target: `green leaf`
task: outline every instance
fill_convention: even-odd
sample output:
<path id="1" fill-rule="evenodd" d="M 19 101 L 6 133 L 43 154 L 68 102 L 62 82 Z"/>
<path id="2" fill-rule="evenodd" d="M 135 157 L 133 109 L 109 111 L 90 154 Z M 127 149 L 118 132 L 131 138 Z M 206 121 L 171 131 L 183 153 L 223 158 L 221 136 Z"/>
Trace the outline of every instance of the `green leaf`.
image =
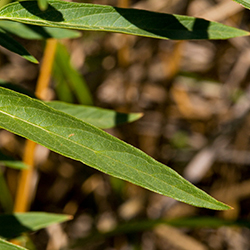
<path id="1" fill-rule="evenodd" d="M 4 240 L 0 239 L 0 249 L 3 250 L 27 250 L 27 249 L 13 244 Z"/>
<path id="2" fill-rule="evenodd" d="M 14 158 L 7 155 L 0 151 L 0 165 L 3 164 L 4 166 L 16 169 L 27 169 L 28 167 L 28 165 L 27 165 L 21 161 L 19 161 Z"/>
<path id="3" fill-rule="evenodd" d="M 48 4 L 47 0 L 38 0 L 38 3 L 40 10 L 44 11 L 45 10 L 48 8 Z"/>
<path id="4" fill-rule="evenodd" d="M 126 180 L 153 191 L 176 199 L 177 200 L 196 206 L 219 210 L 230 209 L 230 207 L 216 200 L 187 181 L 170 168 L 156 161 L 144 153 L 97 128 L 67 114 L 51 108 L 40 101 L 1 87 L 0 88 L 0 127 L 19 135 L 34 141 L 56 152 L 73 159 L 81 161 L 87 165 L 118 178 Z"/>
<path id="5" fill-rule="evenodd" d="M 131 113 L 129 114 L 116 112 L 112 110 L 104 109 L 101 108 L 88 106 L 71 104 L 63 102 L 57 101 L 52 101 L 50 102 L 46 102 L 46 105 L 66 113 L 84 121 L 100 128 L 105 129 L 114 127 L 118 125 L 135 121 L 141 118 L 143 114 L 141 113 Z M 32 93 L 20 86 L 15 84 L 12 84 L 0 79 L 0 84 L 1 86 L 29 96 L 33 98 L 36 98 Z M 5 159 L 11 161 L 18 166 L 20 162 L 15 162 L 13 158 Z M 1 160 L 1 151 L 0 153 L 0 162 Z M 59 86 L 62 87 L 62 85 Z"/>
<path id="6" fill-rule="evenodd" d="M 137 221 L 133 221 L 121 223 L 114 229 L 110 231 L 103 233 L 98 231 L 92 232 L 88 237 L 78 239 L 70 249 L 78 249 L 80 245 L 82 247 L 87 244 L 93 242 L 103 241 L 115 236 L 127 234 L 132 234 L 140 232 L 144 232 L 152 229 L 161 224 L 170 225 L 176 227 L 193 228 L 197 229 L 204 228 L 217 228 L 225 226 L 242 227 L 250 227 L 250 223 L 249 220 L 237 220 L 239 221 L 226 220 L 214 217 L 192 217 L 188 218 L 182 218 L 166 220 L 165 219 L 149 220 Z"/>
<path id="7" fill-rule="evenodd" d="M 0 0 L 0 8 L 10 3 L 12 1 L 10 0 Z"/>
<path id="8" fill-rule="evenodd" d="M 240 4 L 244 7 L 248 9 L 250 9 L 250 1 L 248 0 L 233 0 L 236 2 Z"/>
<path id="9" fill-rule="evenodd" d="M 110 6 L 69 2 L 54 0 L 56 1 L 48 1 L 49 5 L 45 11 L 41 11 L 38 6 L 36 1 L 27 1 L 15 2 L 3 7 L 0 11 L 0 19 L 6 19 L 35 25 L 55 27 L 76 29 L 115 32 L 141 36 L 165 39 L 175 39 L 179 40 L 192 39 L 225 39 L 240 36 L 250 35 L 248 32 L 214 22 L 192 17 L 152 12 L 135 9 L 127 9 L 117 8 Z"/>
<path id="10" fill-rule="evenodd" d="M 68 84 L 63 76 L 60 72 L 61 72 L 61 70 L 54 62 L 53 71 L 53 77 L 55 81 L 55 91 L 57 96 L 59 100 L 64 101 L 62 102 L 73 103 L 74 101 L 74 96 Z"/>
<path id="11" fill-rule="evenodd" d="M 0 236 L 6 238 L 13 238 L 18 236 L 25 232 L 34 231 L 44 228 L 52 224 L 64 222 L 71 219 L 71 216 L 67 215 L 55 214 L 51 213 L 39 212 L 28 212 L 26 213 L 22 213 L 6 214 L 0 215 Z"/>
<path id="12" fill-rule="evenodd" d="M 52 101 L 50 102 L 46 102 L 47 105 L 55 109 L 59 110 L 75 117 L 87 123 L 89 123 L 97 127 L 104 129 L 111 128 L 124 123 L 131 122 L 132 122 L 142 117 L 143 113 L 132 113 L 128 114 L 116 112 L 112 110 L 110 110 L 94 107 L 79 105 L 70 104 L 58 101 Z"/>
<path id="13" fill-rule="evenodd" d="M 15 169 L 19 169 L 19 170 L 23 169 L 27 169 L 29 167 L 21 161 L 9 160 L 1 160 L 0 158 L 0 165 L 2 164 L 7 167 Z"/>
<path id="14" fill-rule="evenodd" d="M 2 79 L 0 79 L 0 86 L 6 88 L 10 89 L 17 92 L 27 95 L 33 98 L 36 98 L 36 96 L 31 92 L 27 89 L 17 84 L 14 84 L 6 81 Z"/>
<path id="15" fill-rule="evenodd" d="M 79 103 L 86 105 L 93 105 L 93 102 L 92 97 L 87 84 L 84 79 L 80 74 L 71 64 L 70 60 L 70 56 L 66 48 L 66 47 L 59 43 L 57 47 L 54 65 L 54 70 L 53 75 L 59 82 L 63 81 L 68 84 L 69 88 L 73 91 L 76 96 Z"/>
<path id="16" fill-rule="evenodd" d="M 2 172 L 0 168 L 0 188 L 1 192 L 0 199 L 1 208 L 2 207 L 4 212 L 11 212 L 13 208 L 13 200 L 9 189 Z"/>
<path id="17" fill-rule="evenodd" d="M 2 29 L 0 27 L 0 37 L 1 37 L 0 41 L 0 45 L 13 52 L 21 56 L 27 60 L 34 63 L 38 63 L 38 61 L 31 55 L 29 53 L 24 47 L 10 36 Z"/>
<path id="18" fill-rule="evenodd" d="M 76 31 L 65 29 L 56 28 L 48 27 L 41 27 L 27 24 L 23 24 L 23 23 L 6 20 L 0 20 L 0 28 L 10 33 L 25 39 L 44 39 L 53 38 L 57 39 L 70 38 L 74 38 L 78 37 L 82 34 L 81 33 Z"/>

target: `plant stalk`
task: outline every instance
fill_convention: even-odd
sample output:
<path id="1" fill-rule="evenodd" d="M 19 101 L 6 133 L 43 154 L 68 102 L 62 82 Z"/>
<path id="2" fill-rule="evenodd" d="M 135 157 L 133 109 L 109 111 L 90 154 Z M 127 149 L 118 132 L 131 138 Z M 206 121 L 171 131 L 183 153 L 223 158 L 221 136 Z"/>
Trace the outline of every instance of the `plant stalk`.
<path id="1" fill-rule="evenodd" d="M 24 212 L 29 210 L 33 189 L 32 191 L 32 183 L 34 171 L 34 156 L 36 143 L 27 139 L 25 146 L 23 158 L 23 162 L 30 166 L 29 168 L 21 171 L 19 182 L 18 184 L 16 197 L 14 207 L 14 212 Z M 42 100 L 46 100 L 49 83 L 57 44 L 57 39 L 48 39 L 46 43 L 43 60 L 38 78 L 35 94 L 38 98 Z"/>

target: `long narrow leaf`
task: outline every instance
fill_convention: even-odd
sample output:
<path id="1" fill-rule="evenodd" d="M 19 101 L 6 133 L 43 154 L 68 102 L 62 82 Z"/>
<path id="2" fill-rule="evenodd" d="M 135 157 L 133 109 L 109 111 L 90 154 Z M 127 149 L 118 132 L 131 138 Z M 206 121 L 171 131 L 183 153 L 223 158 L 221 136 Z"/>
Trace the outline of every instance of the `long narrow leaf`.
<path id="1" fill-rule="evenodd" d="M 104 233 L 97 231 L 94 232 L 87 237 L 78 239 L 70 249 L 78 249 L 80 245 L 82 247 L 89 243 L 94 242 L 102 241 L 118 235 L 130 234 L 140 232 L 144 232 L 152 229 L 161 224 L 171 225 L 175 227 L 194 228 L 217 228 L 225 226 L 238 227 L 250 227 L 250 223 L 249 220 L 240 220 L 238 221 L 226 220 L 214 217 L 192 217 L 188 218 L 182 218 L 166 220 L 165 219 L 149 220 L 137 221 L 127 222 L 123 224 L 119 224 L 116 228 L 110 231 Z"/>
<path id="2" fill-rule="evenodd" d="M 13 208 L 13 200 L 11 194 L 4 177 L 2 172 L 0 169 L 0 188 L 1 192 L 0 199 L 0 206 L 3 208 L 4 212 L 11 212 Z"/>
<path id="3" fill-rule="evenodd" d="M 38 63 L 38 61 L 31 55 L 29 53 L 24 47 L 10 36 L 2 29 L 0 27 L 0 37 L 1 37 L 0 41 L 0 45 L 13 52 L 21 56 L 27 60 L 34 63 Z"/>
<path id="4" fill-rule="evenodd" d="M 2 79 L 0 79 L 0 86 L 11 90 L 15 91 L 19 93 L 21 93 L 25 95 L 27 95 L 33 98 L 37 98 L 36 97 L 32 92 L 25 88 L 17 84 L 14 84 L 6 81 Z"/>
<path id="5" fill-rule="evenodd" d="M 26 24 L 21 23 L 7 20 L 0 20 L 0 28 L 10 33 L 25 39 L 44 39 L 53 38 L 57 39 L 70 38 L 74 38 L 78 37 L 82 34 L 81 33 L 76 31 L 65 29 L 56 28 L 48 27 L 43 27 Z"/>
<path id="6" fill-rule="evenodd" d="M 53 78 L 56 84 L 55 85 L 55 91 L 58 98 L 61 101 L 69 103 L 73 103 L 75 99 L 74 100 L 74 96 L 69 86 L 64 77 L 61 73 L 61 70 L 59 66 L 55 63 L 54 62 L 53 69 Z"/>
<path id="7" fill-rule="evenodd" d="M 41 11 L 36 1 L 25 1 L 15 2 L 3 7 L 0 11 L 0 19 L 6 19 L 35 25 L 55 27 L 76 29 L 115 32 L 141 36 L 165 39 L 175 39 L 179 40 L 192 39 L 225 39 L 240 36 L 249 35 L 249 32 L 223 25 L 218 23 L 192 17 L 186 16 L 166 14 L 134 9 L 127 9 L 117 8 L 110 6 L 69 2 L 54 0 L 56 1 L 48 1 L 49 5 L 45 11 Z"/>
<path id="8" fill-rule="evenodd" d="M 240 4 L 244 7 L 248 9 L 250 9 L 250 1 L 248 0 L 233 0 L 236 2 Z"/>
<path id="9" fill-rule="evenodd" d="M 84 79 L 80 74 L 71 64 L 70 60 L 70 56 L 65 46 L 59 43 L 57 46 L 57 49 L 55 58 L 55 62 L 54 62 L 56 70 L 54 70 L 54 74 L 53 74 L 55 78 L 61 80 L 61 76 L 65 82 L 69 85 L 69 87 L 75 95 L 80 104 L 87 105 L 93 105 L 93 103 L 92 96 L 90 92 L 87 84 Z"/>
<path id="10" fill-rule="evenodd" d="M 4 88 L 0 87 L 0 127 L 36 142 L 52 150 L 70 158 L 80 161 L 94 168 L 111 175 L 128 181 L 158 193 L 168 196 L 195 206 L 221 210 L 226 209 L 230 209 L 230 207 L 216 200 L 187 181 L 170 168 L 158 162 L 139 150 L 125 143 L 95 127 L 64 113 L 51 108 L 42 102 Z"/>
<path id="11" fill-rule="evenodd" d="M 26 213 L 22 213 L 6 214 L 0 215 L 0 237 L 9 238 L 13 238 L 21 235 L 22 233 L 31 231 L 35 231 L 46 227 L 52 224 L 64 222 L 71 219 L 71 216 L 67 215 L 49 213 L 41 212 L 28 212 Z"/>
<path id="12" fill-rule="evenodd" d="M 97 127 L 102 129 L 106 129 L 114 127 L 118 125 L 135 121 L 141 118 L 144 115 L 141 113 L 128 113 L 130 114 L 115 112 L 116 111 L 101 108 L 90 106 L 71 104 L 59 101 L 51 101 L 45 103 L 51 107 L 66 113 L 75 117 L 83 121 L 91 124 Z M 0 86 L 4 87 L 29 96 L 35 98 L 35 96 L 31 93 L 18 85 L 13 84 L 5 82 L 0 80 Z M 4 160 L 6 165 L 6 162 L 16 164 L 12 167 L 19 167 L 23 168 L 24 164 L 19 165 L 20 161 L 14 161 L 15 159 L 8 157 L 1 157 L 1 151 L 0 154 L 0 162 Z M 62 85 L 59 86 L 62 88 Z"/>
<path id="13" fill-rule="evenodd" d="M 0 239 L 0 249 L 3 250 L 27 250 L 27 249 L 13 244 L 4 240 Z"/>
<path id="14" fill-rule="evenodd" d="M 132 113 L 128 114 L 116 112 L 112 110 L 110 110 L 94 107 L 79 105 L 70 104 L 62 102 L 56 101 L 52 101 L 50 102 L 46 102 L 47 105 L 51 107 L 66 113 L 75 117 L 87 123 L 89 123 L 99 128 L 105 129 L 114 127 L 121 124 L 129 122 L 132 122 L 142 117 L 142 113 Z"/>
<path id="15" fill-rule="evenodd" d="M 19 161 L 12 157 L 7 155 L 0 151 L 0 165 L 3 164 L 4 166 L 16 169 L 27 169 L 28 167 L 29 166 L 21 161 Z"/>
<path id="16" fill-rule="evenodd" d="M 47 0 L 38 0 L 38 4 L 40 9 L 43 11 L 47 9 L 48 8 L 48 4 Z"/>
<path id="17" fill-rule="evenodd" d="M 51 101 L 45 103 L 51 107 L 66 113 L 75 117 L 83 121 L 91 124 L 97 127 L 102 129 L 106 129 L 114 127 L 118 125 L 135 121 L 141 118 L 144 115 L 141 113 L 121 113 L 106 109 L 90 106 L 71 104 L 59 101 Z M 4 81 L 0 79 L 0 86 L 13 90 L 20 93 L 25 94 L 35 99 L 35 96 L 31 93 L 18 85 L 12 84 Z M 1 157 L 1 151 L 0 154 L 0 162 L 4 160 L 6 165 L 6 162 L 10 163 L 15 164 L 16 167 L 24 168 L 24 164 L 19 165 L 20 161 L 14 161 L 15 159 L 8 157 Z M 62 88 L 62 85 L 59 86 Z"/>

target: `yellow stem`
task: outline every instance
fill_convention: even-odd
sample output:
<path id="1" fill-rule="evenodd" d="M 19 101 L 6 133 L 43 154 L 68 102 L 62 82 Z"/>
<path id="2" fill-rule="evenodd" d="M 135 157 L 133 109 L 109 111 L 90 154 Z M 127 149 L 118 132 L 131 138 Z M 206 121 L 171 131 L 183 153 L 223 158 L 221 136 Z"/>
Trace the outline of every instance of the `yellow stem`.
<path id="1" fill-rule="evenodd" d="M 128 8 L 129 4 L 130 4 L 130 0 L 118 0 L 118 7 L 127 8 Z"/>
<path id="2" fill-rule="evenodd" d="M 19 181 L 18 186 L 15 203 L 14 208 L 14 212 L 23 212 L 27 211 L 30 201 L 32 178 L 33 174 L 34 158 L 34 152 L 36 144 L 35 142 L 28 140 L 26 140 L 25 149 L 24 151 L 23 162 L 30 166 L 28 167 L 30 168 L 21 171 L 21 173 Z"/>
<path id="3" fill-rule="evenodd" d="M 28 210 L 30 205 L 30 201 L 32 193 L 32 183 L 34 168 L 34 155 L 36 143 L 27 139 L 25 146 L 23 158 L 23 162 L 30 166 L 29 168 L 21 171 L 20 179 L 19 180 L 14 208 L 14 212 L 24 212 Z M 46 100 L 47 92 L 53 63 L 57 44 L 57 40 L 53 39 L 47 40 L 42 63 L 35 93 L 37 97 L 43 100 Z"/>
<path id="4" fill-rule="evenodd" d="M 46 100 L 47 95 L 47 91 L 49 83 L 51 73 L 54 60 L 55 53 L 57 44 L 57 40 L 55 39 L 48 39 L 46 45 L 44 53 L 43 61 L 41 67 L 40 72 L 37 83 L 36 91 L 35 93 L 37 97 L 43 100 Z"/>
<path id="5" fill-rule="evenodd" d="M 127 67 L 129 64 L 130 51 L 128 41 L 128 37 L 124 35 L 123 34 L 124 44 L 118 51 L 118 61 L 119 65 L 123 67 Z M 130 0 L 118 0 L 118 7 L 124 8 L 128 8 L 130 3 Z"/>

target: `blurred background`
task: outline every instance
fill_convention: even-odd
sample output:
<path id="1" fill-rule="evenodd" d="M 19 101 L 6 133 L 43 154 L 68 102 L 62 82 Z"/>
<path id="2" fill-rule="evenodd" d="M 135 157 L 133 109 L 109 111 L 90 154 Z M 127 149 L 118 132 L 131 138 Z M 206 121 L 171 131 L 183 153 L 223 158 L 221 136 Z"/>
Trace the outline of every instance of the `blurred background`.
<path id="1" fill-rule="evenodd" d="M 61 40 L 62 48 L 57 54 L 49 91 L 49 99 L 82 104 L 90 95 L 95 106 L 127 113 L 132 112 L 143 112 L 144 116 L 138 121 L 120 126 L 106 131 L 145 152 L 157 160 L 169 166 L 200 188 L 219 200 L 232 206 L 233 210 L 221 212 L 197 208 L 179 202 L 101 173 L 78 162 L 63 157 L 40 146 L 36 147 L 36 177 L 34 181 L 34 195 L 30 211 L 42 211 L 74 215 L 72 221 L 30 234 L 35 249 L 48 250 L 64 249 L 141 250 L 217 250 L 230 249 L 245 250 L 250 249 L 249 237 L 250 201 L 250 111 L 250 43 L 249 36 L 221 41 L 171 41 L 100 32 L 82 32 L 82 37 L 70 40 Z M 244 29 L 249 31 L 249 12 L 231 0 L 146 0 L 136 1 L 94 0 L 85 2 L 135 8 L 200 17 Z M 0 79 L 22 86 L 34 93 L 39 67 L 0 47 Z M 6 131 L 0 130 L 0 149 L 21 159 L 25 140 Z M 37 59 L 42 60 L 45 41 L 29 41 L 17 38 Z M 82 79 L 68 86 L 61 61 L 66 61 L 67 57 Z M 7 169 L 4 174 L 13 197 L 15 196 L 18 174 L 17 170 Z M 86 99 L 78 97 L 81 84 L 87 86 L 90 92 L 84 92 Z"/>

